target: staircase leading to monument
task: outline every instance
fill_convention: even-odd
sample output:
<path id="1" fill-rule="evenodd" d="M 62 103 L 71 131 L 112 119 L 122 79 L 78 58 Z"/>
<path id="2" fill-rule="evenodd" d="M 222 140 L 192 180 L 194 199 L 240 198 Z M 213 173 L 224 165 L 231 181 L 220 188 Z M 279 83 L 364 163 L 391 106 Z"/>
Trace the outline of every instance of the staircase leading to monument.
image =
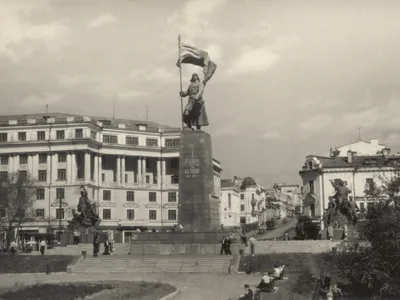
<path id="1" fill-rule="evenodd" d="M 229 273 L 232 256 L 199 256 L 195 257 L 185 256 L 124 256 L 100 256 L 96 258 L 87 258 L 80 261 L 72 270 L 73 273 L 86 273 L 90 274 L 97 273 L 135 273 L 139 272 L 156 273 Z"/>
<path id="2" fill-rule="evenodd" d="M 320 253 L 328 251 L 331 251 L 332 247 L 337 247 L 341 241 L 314 240 L 303 240 L 297 241 L 260 241 L 256 242 L 255 250 L 256 254 L 273 253 Z M 246 247 L 245 253 L 248 254 L 250 253 L 250 248 Z"/>

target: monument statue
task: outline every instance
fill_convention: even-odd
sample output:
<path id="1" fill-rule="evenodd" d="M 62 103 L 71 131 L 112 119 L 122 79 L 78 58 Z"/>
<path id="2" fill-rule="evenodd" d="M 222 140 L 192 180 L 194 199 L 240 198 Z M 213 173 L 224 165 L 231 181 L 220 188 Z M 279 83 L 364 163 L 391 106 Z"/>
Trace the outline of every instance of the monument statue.
<path id="1" fill-rule="evenodd" d="M 324 215 L 324 220 L 328 225 L 332 225 L 334 218 L 336 221 L 342 219 L 341 216 L 344 216 L 348 223 L 355 225 L 358 220 L 357 210 L 358 210 L 357 206 L 352 196 L 348 196 L 352 192 L 347 186 L 347 182 L 340 180 L 337 184 L 331 180 L 330 181 L 335 190 L 334 196 L 330 196 L 329 199 L 328 208 Z"/>
<path id="2" fill-rule="evenodd" d="M 85 188 L 81 186 L 80 196 L 79 201 L 77 206 L 77 210 L 73 209 L 73 218 L 71 222 L 71 227 L 74 229 L 78 229 L 79 227 L 84 228 L 92 227 L 96 227 L 100 224 L 101 220 L 96 212 L 95 204 L 91 202 L 88 198 L 87 192 Z"/>
<path id="3" fill-rule="evenodd" d="M 203 94 L 206 83 L 212 78 L 217 66 L 214 62 L 212 62 L 207 52 L 190 45 L 181 43 L 181 39 L 179 35 L 178 42 L 179 57 L 176 65 L 180 68 L 180 87 L 181 107 L 183 115 L 182 118 L 183 123 L 193 130 L 194 125 L 198 131 L 203 126 L 208 126 L 209 124 L 207 115 L 204 103 Z M 182 64 L 189 64 L 201 67 L 205 78 L 202 81 L 197 73 L 193 74 L 188 89 L 183 92 L 182 85 Z M 188 103 L 183 110 L 183 102 L 182 98 L 189 96 Z"/>
<path id="4" fill-rule="evenodd" d="M 180 97 L 189 97 L 188 102 L 184 110 L 183 117 L 183 121 L 187 126 L 188 128 L 195 129 L 191 126 L 196 126 L 196 130 L 200 130 L 202 126 L 208 126 L 209 124 L 204 102 L 203 97 L 204 86 L 205 87 L 204 83 L 200 81 L 198 74 L 193 74 L 187 91 L 180 91 Z"/>

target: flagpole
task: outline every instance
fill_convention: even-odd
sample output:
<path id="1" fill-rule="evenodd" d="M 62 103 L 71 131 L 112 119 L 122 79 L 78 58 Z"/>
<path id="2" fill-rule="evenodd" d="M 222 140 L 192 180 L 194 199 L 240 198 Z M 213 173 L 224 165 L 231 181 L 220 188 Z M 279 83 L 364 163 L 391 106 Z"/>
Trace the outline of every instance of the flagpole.
<path id="1" fill-rule="evenodd" d="M 181 56 L 181 49 L 180 45 L 181 41 L 181 37 L 179 33 L 178 38 L 178 56 L 179 64 L 180 82 L 180 91 L 182 91 L 182 75 L 181 60 L 180 62 Z M 181 101 L 181 130 L 183 131 L 184 124 L 183 121 L 183 98 L 182 96 L 180 97 Z"/>

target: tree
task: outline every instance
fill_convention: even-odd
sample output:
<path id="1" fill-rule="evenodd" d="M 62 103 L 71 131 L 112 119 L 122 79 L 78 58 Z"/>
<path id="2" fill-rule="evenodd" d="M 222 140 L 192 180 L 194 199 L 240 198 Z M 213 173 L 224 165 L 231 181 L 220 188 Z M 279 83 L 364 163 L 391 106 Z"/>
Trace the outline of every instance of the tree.
<path id="1" fill-rule="evenodd" d="M 339 277 L 348 279 L 352 285 L 368 291 L 371 294 L 377 297 L 400 296 L 400 199 L 399 195 L 400 189 L 400 177 L 397 173 L 395 177 L 389 178 L 381 178 L 382 183 L 379 187 L 375 185 L 366 190 L 366 196 L 375 201 L 374 205 L 370 207 L 366 213 L 366 223 L 359 230 L 367 240 L 364 243 L 358 242 L 343 244 L 336 254 L 328 254 L 325 258 L 325 263 L 330 263 L 332 269 L 334 269 Z"/>
<path id="2" fill-rule="evenodd" d="M 34 220 L 35 216 L 34 211 L 34 202 L 36 198 L 36 192 L 37 186 L 35 181 L 30 176 L 26 176 L 25 174 L 17 172 L 18 173 L 8 173 L 8 176 L 2 177 L 0 179 L 0 208 L 3 212 L 0 216 L 0 230 L 6 233 L 7 237 L 6 244 L 8 247 L 13 238 L 14 230 L 19 228 L 25 222 Z"/>

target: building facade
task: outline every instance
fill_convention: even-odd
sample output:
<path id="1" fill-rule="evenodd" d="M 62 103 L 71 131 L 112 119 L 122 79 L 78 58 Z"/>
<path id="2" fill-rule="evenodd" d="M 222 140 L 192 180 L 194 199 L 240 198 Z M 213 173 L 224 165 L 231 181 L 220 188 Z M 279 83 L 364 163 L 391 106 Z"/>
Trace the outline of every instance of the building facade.
<path id="1" fill-rule="evenodd" d="M 390 149 L 384 147 L 379 154 L 369 155 L 359 155 L 354 152 L 349 150 L 346 157 L 336 156 L 334 152 L 330 157 L 311 155 L 307 156 L 301 171 L 299 173 L 303 181 L 304 213 L 313 217 L 318 217 L 321 222 L 321 229 L 325 228 L 321 218 L 328 206 L 328 197 L 334 195 L 335 191 L 330 181 L 337 183 L 341 180 L 346 181 L 349 188 L 352 192 L 351 195 L 356 201 L 359 208 L 363 210 L 374 204 L 376 200 L 366 195 L 365 191 L 370 188 L 376 186 L 380 186 L 385 181 L 396 175 L 400 168 L 400 155 L 390 155 Z"/>
<path id="2" fill-rule="evenodd" d="M 225 179 L 221 181 L 220 216 L 221 224 L 225 227 L 234 227 L 240 225 L 240 213 L 241 215 L 240 208 L 241 203 L 240 196 L 240 187 L 236 184 L 235 180 L 229 179 Z"/>
<path id="3" fill-rule="evenodd" d="M 57 226 L 61 217 L 63 226 L 67 225 L 67 221 L 72 219 L 71 210 L 77 206 L 79 197 L 79 186 L 85 186 L 91 201 L 95 202 L 98 208 L 102 227 L 109 228 L 142 226 L 152 228 L 174 226 L 177 222 L 179 171 L 179 147 L 180 129 L 161 126 L 151 122 L 143 122 L 128 120 L 117 120 L 56 113 L 44 115 L 0 116 L 0 173 L 23 172 L 32 176 L 40 186 L 37 190 L 35 203 L 36 221 L 24 224 L 24 230 L 43 231 L 47 225 Z M 221 167 L 219 162 L 214 161 L 214 196 L 220 197 L 220 177 Z"/>

